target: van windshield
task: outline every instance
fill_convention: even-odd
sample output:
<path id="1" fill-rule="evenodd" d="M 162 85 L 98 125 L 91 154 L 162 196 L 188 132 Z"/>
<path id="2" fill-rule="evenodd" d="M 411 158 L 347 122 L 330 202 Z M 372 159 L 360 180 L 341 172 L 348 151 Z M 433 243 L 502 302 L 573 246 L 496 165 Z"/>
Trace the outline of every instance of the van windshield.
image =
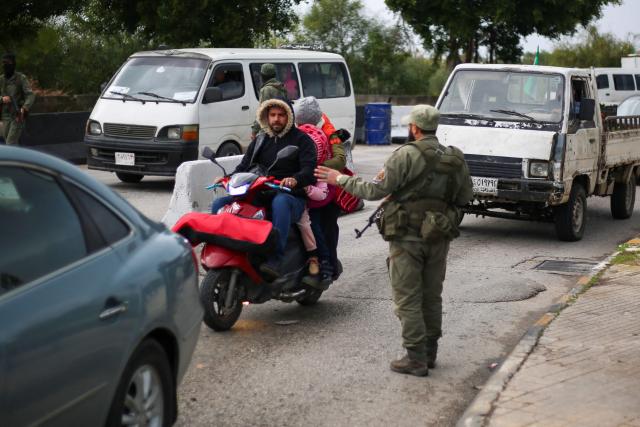
<path id="1" fill-rule="evenodd" d="M 183 102 L 194 103 L 206 73 L 208 61 L 203 59 L 171 57 L 136 57 L 129 60 L 122 68 L 112 83 L 103 93 L 103 98 L 113 99 L 136 100 L 159 102 Z"/>
<path id="2" fill-rule="evenodd" d="M 562 113 L 564 86 L 564 79 L 562 75 L 525 72 L 486 70 L 461 70 L 456 72 L 446 91 L 439 108 L 441 115 L 445 116 L 498 120 L 509 120 L 559 123 L 562 119 Z"/>

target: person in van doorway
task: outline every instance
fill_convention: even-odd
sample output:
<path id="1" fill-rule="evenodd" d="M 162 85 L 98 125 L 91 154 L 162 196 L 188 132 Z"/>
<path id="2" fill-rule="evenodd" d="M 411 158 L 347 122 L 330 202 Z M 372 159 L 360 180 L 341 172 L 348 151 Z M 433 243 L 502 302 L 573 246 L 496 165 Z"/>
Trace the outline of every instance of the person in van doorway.
<path id="1" fill-rule="evenodd" d="M 322 112 L 316 97 L 309 96 L 298 100 L 294 107 L 297 122 L 312 124 L 323 131 L 329 142 L 330 151 L 322 165 L 341 172 L 346 166 L 346 156 L 340 133 L 333 125 L 326 114 Z M 322 286 L 327 286 L 331 281 L 335 281 L 341 273 L 341 269 L 337 255 L 337 249 L 339 238 L 338 218 L 340 214 L 340 207 L 335 203 L 327 203 L 317 209 L 315 216 L 320 222 L 320 227 L 323 231 L 326 244 L 330 255 L 332 275 L 330 279 L 325 275 Z M 329 268 L 325 268 L 325 272 L 329 272 Z"/>
<path id="2" fill-rule="evenodd" d="M 276 79 L 276 69 L 274 64 L 266 63 L 261 66 L 260 72 L 262 84 L 259 94 L 259 103 L 261 104 L 267 100 L 276 98 L 288 100 L 287 90 L 281 82 Z M 255 121 L 252 127 L 252 140 L 254 140 L 261 127 L 258 121 Z"/>
<path id="3" fill-rule="evenodd" d="M 305 207 L 306 194 L 304 188 L 316 182 L 313 173 L 316 162 L 315 144 L 306 134 L 294 126 L 293 110 L 288 101 L 276 98 L 262 102 L 257 112 L 257 118 L 262 128 L 262 132 L 249 146 L 240 163 L 232 173 L 246 172 L 257 166 L 265 169 L 273 164 L 279 151 L 288 146 L 298 146 L 297 154 L 278 161 L 268 173 L 281 181 L 281 185 L 292 189 L 291 194 L 279 191 L 271 201 L 271 221 L 278 232 L 277 251 L 259 268 L 269 279 L 274 280 L 280 276 L 280 263 L 284 254 L 290 226 L 299 222 Z M 217 213 L 219 209 L 231 202 L 232 196 L 216 199 L 212 205 L 212 213 Z M 214 183 L 221 182 L 221 177 L 215 179 Z M 276 293 L 280 291 L 274 287 L 271 292 Z"/>
<path id="4" fill-rule="evenodd" d="M 396 372 L 420 376 L 428 376 L 428 369 L 435 367 L 439 339 L 442 333 L 442 290 L 450 241 L 459 235 L 457 227 L 458 208 L 467 204 L 473 197 L 471 178 L 462 152 L 458 148 L 442 146 L 435 135 L 439 117 L 439 111 L 430 105 L 416 105 L 403 121 L 415 136 L 415 142 L 408 143 L 396 150 L 385 163 L 384 168 L 372 183 L 364 182 L 361 178 L 345 176 L 334 170 L 324 167 L 317 167 L 315 173 L 318 180 L 343 187 L 348 192 L 368 200 L 386 199 L 383 203 L 384 211 L 378 226 L 382 236 L 391 245 L 388 261 L 395 311 L 401 322 L 403 343 L 407 353 L 402 359 L 391 361 L 390 368 Z"/>
<path id="5" fill-rule="evenodd" d="M 1 117 L 3 125 L 3 131 L 5 143 L 11 145 L 15 145 L 19 143 L 20 136 L 24 128 L 26 117 L 35 100 L 35 96 L 25 75 L 16 71 L 16 56 L 12 53 L 5 53 L 2 57 L 3 72 L 0 76 Z"/>

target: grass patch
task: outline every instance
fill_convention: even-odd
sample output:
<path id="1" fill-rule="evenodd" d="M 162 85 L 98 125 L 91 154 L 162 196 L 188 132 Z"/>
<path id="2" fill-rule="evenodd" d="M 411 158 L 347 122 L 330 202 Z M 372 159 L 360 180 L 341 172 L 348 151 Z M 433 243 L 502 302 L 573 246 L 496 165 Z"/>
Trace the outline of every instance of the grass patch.
<path id="1" fill-rule="evenodd" d="M 631 246 L 624 244 L 619 246 L 619 253 L 611 260 L 611 264 L 614 265 L 624 264 L 629 265 L 640 265 L 640 252 L 633 252 L 628 250 L 632 248 L 637 248 L 637 246 Z"/>

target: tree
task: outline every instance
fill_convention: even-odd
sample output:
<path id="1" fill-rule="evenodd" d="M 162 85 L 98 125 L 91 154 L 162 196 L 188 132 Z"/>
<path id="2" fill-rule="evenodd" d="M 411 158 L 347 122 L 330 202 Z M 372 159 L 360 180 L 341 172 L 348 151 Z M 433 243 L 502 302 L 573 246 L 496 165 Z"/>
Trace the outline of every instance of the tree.
<path id="1" fill-rule="evenodd" d="M 15 50 L 20 41 L 33 36 L 46 22 L 50 18 L 62 15 L 70 11 L 78 10 L 83 2 L 80 0 L 42 0 L 34 1 L 14 0 L 2 1 L 2 14 L 0 14 L 0 28 L 2 28 L 2 36 L 0 39 L 0 47 L 4 50 Z"/>
<path id="2" fill-rule="evenodd" d="M 447 64 L 451 67 L 461 61 L 460 52 L 463 51 L 465 63 L 478 60 L 478 46 L 485 46 L 489 49 L 491 60 L 512 60 L 520 54 L 518 45 L 520 37 L 535 33 L 552 38 L 574 33 L 577 26 L 586 26 L 592 19 L 600 17 L 602 8 L 609 3 L 618 4 L 621 0 L 547 0 L 543 2 L 536 0 L 453 0 L 427 1 L 402 0 L 384 0 L 391 10 L 399 13 L 423 39 L 425 48 L 433 51 L 436 59 L 447 54 Z"/>
<path id="3" fill-rule="evenodd" d="M 613 34 L 609 33 L 600 34 L 595 26 L 590 26 L 580 33 L 577 43 L 569 38 L 556 43 L 552 52 L 541 52 L 540 57 L 540 63 L 544 65 L 549 65 L 586 68 L 591 67 L 620 67 L 620 58 L 629 54 L 634 53 L 634 45 L 629 41 L 618 40 Z M 534 53 L 526 53 L 522 59 L 522 63 L 532 63 L 533 59 Z"/>
<path id="4" fill-rule="evenodd" d="M 338 53 L 346 57 L 354 56 L 364 44 L 370 23 L 362 14 L 363 4 L 358 0 L 316 0 L 310 10 L 303 18 L 303 29 L 297 40 L 310 44 L 316 45 L 323 50 Z"/>
<path id="5" fill-rule="evenodd" d="M 292 7 L 301 0 L 244 0 L 233 2 L 222 0 L 178 0 L 97 0 L 101 13 L 92 15 L 91 24 L 101 31 L 109 27 L 111 31 L 120 29 L 132 34 L 142 34 L 148 39 L 175 47 L 209 46 L 220 47 L 252 47 L 257 40 L 266 39 L 273 31 L 286 31 L 295 24 L 297 17 Z"/>

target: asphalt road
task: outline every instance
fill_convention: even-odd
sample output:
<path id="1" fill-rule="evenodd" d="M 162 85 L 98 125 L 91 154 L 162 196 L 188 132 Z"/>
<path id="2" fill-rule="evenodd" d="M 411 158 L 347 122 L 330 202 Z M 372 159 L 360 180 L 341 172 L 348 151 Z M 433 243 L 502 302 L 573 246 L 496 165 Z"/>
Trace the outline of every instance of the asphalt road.
<path id="1" fill-rule="evenodd" d="M 587 229 L 583 241 L 571 243 L 557 241 L 552 224 L 464 217 L 461 237 L 452 243 L 444 294 L 444 331 L 437 366 L 426 379 L 394 374 L 388 368 L 389 361 L 402 354 L 399 323 L 393 312 L 385 262 L 387 247 L 374 229 L 356 241 L 352 229 L 362 226 L 376 205 L 368 202 L 364 211 L 341 218 L 340 257 L 346 271 L 313 308 L 278 302 L 247 306 L 233 331 L 215 334 L 204 326 L 190 369 L 179 391 L 180 426 L 312 425 L 327 426 L 380 426 L 453 425 L 491 373 L 491 366 L 506 356 L 529 326 L 575 283 L 579 270 L 605 258 L 620 243 L 640 233 L 640 208 L 629 221 L 612 220 L 608 198 L 590 198 Z M 171 194 L 173 179 L 147 177 L 138 185 L 120 183 L 111 173 L 88 171 L 122 195 L 149 217 L 158 220 L 163 216 Z M 358 174 L 371 179 L 394 147 L 358 147 L 353 151 Z M 549 261 L 570 261 L 566 266 L 574 272 L 542 270 L 538 267 L 560 268 Z"/>

